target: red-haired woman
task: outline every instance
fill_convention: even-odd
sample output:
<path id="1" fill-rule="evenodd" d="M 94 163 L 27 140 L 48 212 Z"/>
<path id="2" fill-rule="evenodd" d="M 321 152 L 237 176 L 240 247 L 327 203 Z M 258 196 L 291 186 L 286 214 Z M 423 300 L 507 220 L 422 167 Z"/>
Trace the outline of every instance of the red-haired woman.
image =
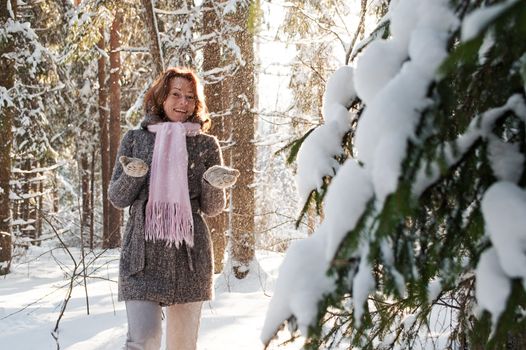
<path id="1" fill-rule="evenodd" d="M 123 238 L 119 274 L 119 300 L 125 300 L 128 322 L 126 349 L 159 349 L 161 345 L 161 307 L 165 306 L 167 317 L 166 333 L 167 349 L 189 350 L 196 348 L 202 302 L 212 298 L 213 260 L 210 233 L 201 215 L 213 216 L 221 213 L 225 204 L 224 189 L 234 184 L 240 172 L 223 166 L 221 151 L 217 139 L 205 133 L 210 124 L 202 86 L 196 74 L 190 69 L 175 67 L 166 70 L 153 84 L 144 97 L 145 115 L 140 129 L 128 131 L 122 138 L 108 193 L 109 198 L 115 207 L 122 208 L 130 206 L 129 217 Z"/>

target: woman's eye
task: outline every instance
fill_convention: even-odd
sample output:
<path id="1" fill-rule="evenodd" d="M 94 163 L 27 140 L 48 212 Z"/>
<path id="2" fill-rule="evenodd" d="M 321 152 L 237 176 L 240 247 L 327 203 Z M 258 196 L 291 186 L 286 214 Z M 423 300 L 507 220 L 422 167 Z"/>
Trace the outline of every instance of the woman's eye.
<path id="1" fill-rule="evenodd" d="M 195 97 L 191 96 L 187 96 L 186 98 L 188 99 L 186 100 L 193 101 L 195 100 Z"/>

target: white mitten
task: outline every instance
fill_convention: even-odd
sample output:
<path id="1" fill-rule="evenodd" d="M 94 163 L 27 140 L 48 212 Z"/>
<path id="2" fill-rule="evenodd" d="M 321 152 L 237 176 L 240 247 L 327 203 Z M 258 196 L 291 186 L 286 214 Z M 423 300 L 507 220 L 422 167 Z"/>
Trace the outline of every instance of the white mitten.
<path id="1" fill-rule="evenodd" d="M 220 189 L 224 189 L 233 186 L 237 180 L 240 173 L 237 169 L 230 168 L 225 166 L 215 165 L 206 170 L 203 177 L 208 183 L 215 187 Z"/>
<path id="2" fill-rule="evenodd" d="M 144 177 L 147 173 L 149 168 L 147 164 L 142 160 L 137 158 L 133 158 L 124 156 L 120 156 L 118 161 L 122 164 L 124 172 L 129 176 L 134 177 Z"/>

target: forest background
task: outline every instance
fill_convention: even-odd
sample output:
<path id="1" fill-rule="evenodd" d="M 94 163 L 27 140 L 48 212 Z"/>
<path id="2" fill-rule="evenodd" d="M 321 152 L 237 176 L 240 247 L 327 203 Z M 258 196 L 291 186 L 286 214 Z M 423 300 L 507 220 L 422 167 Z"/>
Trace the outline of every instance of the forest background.
<path id="1" fill-rule="evenodd" d="M 213 232 L 217 270 L 221 271 L 226 242 L 222 237 L 228 236 L 232 254 L 241 272 L 252 259 L 256 243 L 279 250 L 285 249 L 289 240 L 308 231 L 306 224 L 299 234 L 292 225 L 297 211 L 293 168 L 285 166 L 286 153 L 276 155 L 276 151 L 321 121 L 321 100 L 325 79 L 345 58 L 332 59 L 340 35 L 352 35 L 344 26 L 344 18 L 351 18 L 351 8 L 343 2 L 331 2 L 330 10 L 302 2 L 266 3 L 243 1 L 166 2 L 136 1 L 39 1 L 26 4 L 2 1 L 3 38 L 2 113 L 2 232 L 11 232 L 2 238 L 2 271 L 8 271 L 10 259 L 21 254 L 28 245 L 57 239 L 57 233 L 68 245 L 109 248 L 119 247 L 124 213 L 107 204 L 106 191 L 121 136 L 129 129 L 135 128 L 143 117 L 142 97 L 156 76 L 166 67 L 179 65 L 193 67 L 202 78 L 213 125 L 211 133 L 220 139 L 226 164 L 238 168 L 242 173 L 238 185 L 231 191 L 229 208 L 220 217 L 208 220 Z M 299 85 L 310 92 L 295 104 L 290 89 Z"/>

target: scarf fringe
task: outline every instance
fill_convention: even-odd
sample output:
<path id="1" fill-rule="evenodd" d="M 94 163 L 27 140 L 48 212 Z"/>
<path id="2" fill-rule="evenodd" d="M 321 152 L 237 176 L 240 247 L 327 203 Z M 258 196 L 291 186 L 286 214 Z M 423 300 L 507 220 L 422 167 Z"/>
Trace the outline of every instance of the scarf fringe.
<path id="1" fill-rule="evenodd" d="M 184 241 L 188 247 L 192 248 L 194 245 L 192 212 L 178 203 L 155 202 L 153 203 L 148 202 L 146 207 L 145 228 L 145 236 L 147 241 L 154 241 L 161 240 L 166 241 L 166 246 L 172 246 L 174 243 L 177 249 Z"/>

